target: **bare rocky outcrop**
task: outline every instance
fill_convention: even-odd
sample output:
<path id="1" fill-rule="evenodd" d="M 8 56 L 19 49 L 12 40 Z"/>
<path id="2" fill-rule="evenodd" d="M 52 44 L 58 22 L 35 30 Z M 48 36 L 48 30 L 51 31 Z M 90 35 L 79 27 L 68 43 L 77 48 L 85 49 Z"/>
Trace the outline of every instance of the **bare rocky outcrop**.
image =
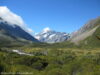
<path id="1" fill-rule="evenodd" d="M 96 30 L 99 26 L 100 28 L 100 17 L 97 18 L 90 21 L 77 31 L 72 33 L 69 40 L 74 43 L 78 45 L 80 41 L 81 41 L 92 35 Z"/>

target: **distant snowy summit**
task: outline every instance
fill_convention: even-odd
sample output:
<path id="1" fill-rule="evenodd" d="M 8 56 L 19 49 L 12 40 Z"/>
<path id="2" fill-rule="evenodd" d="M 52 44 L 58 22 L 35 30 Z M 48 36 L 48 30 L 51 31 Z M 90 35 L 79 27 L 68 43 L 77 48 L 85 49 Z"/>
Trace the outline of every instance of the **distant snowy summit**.
<path id="1" fill-rule="evenodd" d="M 51 29 L 47 27 L 48 28 L 43 29 L 43 31 L 35 35 L 35 38 L 42 42 L 51 43 L 63 42 L 64 41 L 68 39 L 69 38 L 69 34 L 68 34 L 64 32 L 57 32 L 53 30 L 51 30 Z"/>

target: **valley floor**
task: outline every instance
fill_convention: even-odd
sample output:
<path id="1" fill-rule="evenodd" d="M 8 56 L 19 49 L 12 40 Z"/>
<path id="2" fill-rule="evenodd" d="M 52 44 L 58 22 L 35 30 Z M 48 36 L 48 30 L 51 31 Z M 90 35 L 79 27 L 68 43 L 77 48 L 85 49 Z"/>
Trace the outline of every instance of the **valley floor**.
<path id="1" fill-rule="evenodd" d="M 59 48 L 51 47 L 51 48 L 47 46 L 43 47 L 26 47 L 28 46 L 24 47 L 3 48 L 0 49 L 0 71 L 1 75 L 7 75 L 5 74 L 14 75 L 100 75 L 100 48 L 88 49 L 72 48 Z M 19 54 L 10 50 L 14 50 L 14 49 L 18 50 L 22 52 L 23 52 L 30 54 L 34 54 L 31 56 L 32 55 Z"/>

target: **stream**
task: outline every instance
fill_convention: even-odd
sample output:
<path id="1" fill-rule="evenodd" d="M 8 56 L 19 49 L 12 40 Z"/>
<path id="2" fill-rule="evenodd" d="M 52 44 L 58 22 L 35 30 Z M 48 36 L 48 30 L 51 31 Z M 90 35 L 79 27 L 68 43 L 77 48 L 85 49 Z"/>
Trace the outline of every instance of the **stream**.
<path id="1" fill-rule="evenodd" d="M 33 55 L 33 54 L 26 53 L 19 50 L 12 50 L 12 52 L 22 55 L 34 56 Z"/>

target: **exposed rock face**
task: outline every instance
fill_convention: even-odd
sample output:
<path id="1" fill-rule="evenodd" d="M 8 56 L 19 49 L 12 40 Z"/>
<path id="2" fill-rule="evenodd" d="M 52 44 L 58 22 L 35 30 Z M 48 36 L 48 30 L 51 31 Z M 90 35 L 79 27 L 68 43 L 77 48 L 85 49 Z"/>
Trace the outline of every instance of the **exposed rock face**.
<path id="1" fill-rule="evenodd" d="M 100 17 L 99 17 L 95 19 L 90 21 L 77 31 L 72 33 L 70 39 L 68 39 L 72 41 L 70 42 L 75 42 L 73 43 L 77 44 L 81 41 L 92 35 L 96 30 L 99 26 L 100 28 Z"/>

